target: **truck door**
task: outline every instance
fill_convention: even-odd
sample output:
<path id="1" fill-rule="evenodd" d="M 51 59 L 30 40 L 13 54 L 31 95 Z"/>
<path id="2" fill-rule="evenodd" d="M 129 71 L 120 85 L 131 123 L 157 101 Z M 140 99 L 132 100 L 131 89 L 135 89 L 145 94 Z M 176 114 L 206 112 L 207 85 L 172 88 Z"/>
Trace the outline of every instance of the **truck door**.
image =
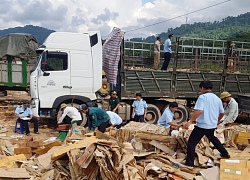
<path id="1" fill-rule="evenodd" d="M 82 52 L 76 51 L 71 51 L 71 87 L 72 85 L 71 94 L 74 95 L 81 95 L 86 96 L 87 94 L 85 93 L 89 93 L 93 92 L 93 65 L 91 53 L 90 51 L 80 51 Z"/>
<path id="2" fill-rule="evenodd" d="M 67 52 L 52 52 L 44 51 L 43 54 L 41 62 L 41 71 L 39 72 L 38 79 L 38 88 L 40 103 L 40 107 L 43 108 L 51 108 L 53 104 L 55 99 L 58 97 L 66 95 L 70 95 L 71 91 L 70 74 L 70 69 L 69 56 Z"/>

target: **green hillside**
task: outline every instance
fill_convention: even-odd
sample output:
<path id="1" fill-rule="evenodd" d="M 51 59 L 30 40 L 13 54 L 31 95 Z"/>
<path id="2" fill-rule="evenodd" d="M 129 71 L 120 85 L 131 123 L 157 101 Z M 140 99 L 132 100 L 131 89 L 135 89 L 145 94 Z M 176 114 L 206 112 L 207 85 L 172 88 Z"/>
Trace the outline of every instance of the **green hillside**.
<path id="1" fill-rule="evenodd" d="M 196 37 L 199 38 L 220 39 L 240 40 L 241 41 L 250 41 L 250 12 L 244 14 L 234 17 L 228 16 L 230 17 L 224 18 L 220 23 L 219 21 L 211 22 L 200 22 L 192 24 L 184 24 L 179 27 L 173 28 L 169 28 L 167 32 L 163 32 L 158 35 L 161 36 L 163 40 L 167 39 L 168 35 L 173 33 L 176 36 Z M 130 40 L 132 41 L 137 41 L 154 42 L 156 38 L 155 36 L 150 36 L 146 38 L 134 38 Z"/>
<path id="2" fill-rule="evenodd" d="M 45 41 L 44 40 L 48 37 L 48 35 L 55 31 L 47 29 L 42 27 L 30 25 L 25 25 L 27 26 L 21 27 L 10 28 L 8 29 L 0 30 L 0 36 L 2 36 L 12 33 L 26 33 L 34 35 L 38 40 L 40 45 L 41 44 Z"/>

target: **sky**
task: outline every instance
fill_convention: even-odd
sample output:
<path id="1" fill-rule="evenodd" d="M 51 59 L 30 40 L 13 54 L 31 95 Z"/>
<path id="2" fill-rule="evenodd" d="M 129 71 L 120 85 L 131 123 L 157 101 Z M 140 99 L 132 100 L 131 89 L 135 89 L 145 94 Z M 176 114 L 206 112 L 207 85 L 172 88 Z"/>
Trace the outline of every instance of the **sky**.
<path id="1" fill-rule="evenodd" d="M 127 31 L 169 19 L 197 10 L 225 1 L 226 0 L 1 0 L 0 13 L 0 29 L 5 29 L 19 26 L 32 25 L 36 25 L 57 31 L 80 32 L 85 32 L 91 30 L 99 30 L 104 38 L 108 35 L 113 27 L 118 27 L 127 33 L 125 34 L 125 38 L 139 37 L 146 37 L 150 35 L 156 35 L 162 32 L 166 32 L 170 28 L 174 28 L 186 22 L 190 24 L 196 22 L 215 21 L 219 21 L 228 16 L 236 16 L 248 12 L 250 5 L 250 0 L 231 0 L 223 4 L 195 13 L 185 16 L 154 26 L 134 31 L 127 32 Z"/>

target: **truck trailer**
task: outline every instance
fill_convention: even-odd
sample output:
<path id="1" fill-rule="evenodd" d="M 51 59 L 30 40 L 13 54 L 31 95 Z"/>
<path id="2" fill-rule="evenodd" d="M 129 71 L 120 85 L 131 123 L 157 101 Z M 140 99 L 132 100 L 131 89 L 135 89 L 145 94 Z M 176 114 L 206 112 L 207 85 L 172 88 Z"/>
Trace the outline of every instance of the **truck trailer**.
<path id="1" fill-rule="evenodd" d="M 31 107 L 35 116 L 46 115 L 51 115 L 51 119 L 56 119 L 60 105 L 64 103 L 77 105 L 84 104 L 91 106 L 103 107 L 102 101 L 108 99 L 108 92 L 111 90 L 117 90 L 122 101 L 119 115 L 126 121 L 130 120 L 131 114 L 131 105 L 135 97 L 135 93 L 139 92 L 143 94 L 143 99 L 147 101 L 149 107 L 146 122 L 152 123 L 156 123 L 164 110 L 172 100 L 179 102 L 179 106 L 178 110 L 175 114 L 175 119 L 178 123 L 187 120 L 192 109 L 199 94 L 198 84 L 204 80 L 209 80 L 213 82 L 214 86 L 213 92 L 217 94 L 223 91 L 228 91 L 235 96 L 238 94 L 246 94 L 250 92 L 249 57 L 250 48 L 242 46 L 239 50 L 241 56 L 237 66 L 240 67 L 242 72 L 232 73 L 228 72 L 228 63 L 230 46 L 228 41 L 202 40 L 197 40 L 197 46 L 195 39 L 178 38 L 178 46 L 175 50 L 174 60 L 170 63 L 170 67 L 168 71 L 152 70 L 151 54 L 152 48 L 145 49 L 125 44 L 134 42 L 123 42 L 121 49 L 122 50 L 117 79 L 118 83 L 114 86 L 109 84 L 104 80 L 105 76 L 102 72 L 102 44 L 100 32 L 73 33 L 61 32 L 55 32 L 50 34 L 41 47 L 38 49 L 41 53 L 37 64 L 30 76 L 30 89 L 32 101 Z M 192 45 L 188 45 L 191 41 Z"/>

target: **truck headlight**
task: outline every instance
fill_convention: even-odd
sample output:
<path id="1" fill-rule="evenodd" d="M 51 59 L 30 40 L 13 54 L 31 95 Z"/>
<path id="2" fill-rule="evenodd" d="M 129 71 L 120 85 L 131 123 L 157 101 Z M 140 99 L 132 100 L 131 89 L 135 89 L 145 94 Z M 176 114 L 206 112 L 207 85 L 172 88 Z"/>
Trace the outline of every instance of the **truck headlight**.
<path id="1" fill-rule="evenodd" d="M 33 100 L 35 99 L 31 100 L 31 105 L 30 103 L 31 108 L 36 108 L 35 100 Z"/>

